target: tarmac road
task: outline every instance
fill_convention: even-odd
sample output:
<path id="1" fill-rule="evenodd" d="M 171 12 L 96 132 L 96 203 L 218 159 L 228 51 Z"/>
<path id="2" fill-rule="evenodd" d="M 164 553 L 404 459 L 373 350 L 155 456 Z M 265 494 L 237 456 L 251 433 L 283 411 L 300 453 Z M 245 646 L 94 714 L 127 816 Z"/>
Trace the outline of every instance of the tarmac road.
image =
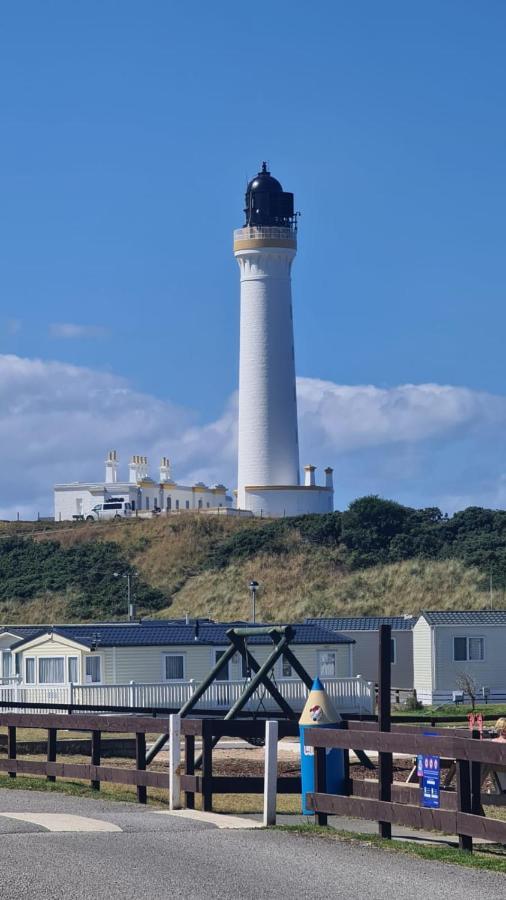
<path id="1" fill-rule="evenodd" d="M 465 896 L 467 900 L 503 900 L 506 895 L 506 876 L 425 861 L 361 845 L 341 844 L 260 829 L 225 831 L 211 825 L 165 815 L 127 804 L 10 790 L 0 792 L 0 889 L 2 900 L 17 900 L 24 896 L 34 900 L 97 900 L 131 900 L 148 897 L 196 900 L 258 900 L 262 898 L 298 898 L 352 900 L 413 900 L 425 897 L 435 900 Z M 117 831 L 47 831 L 41 823 L 54 821 L 71 827 L 77 815 L 97 823 L 96 827 L 116 827 Z M 21 814 L 38 818 L 39 824 L 5 816 Z"/>

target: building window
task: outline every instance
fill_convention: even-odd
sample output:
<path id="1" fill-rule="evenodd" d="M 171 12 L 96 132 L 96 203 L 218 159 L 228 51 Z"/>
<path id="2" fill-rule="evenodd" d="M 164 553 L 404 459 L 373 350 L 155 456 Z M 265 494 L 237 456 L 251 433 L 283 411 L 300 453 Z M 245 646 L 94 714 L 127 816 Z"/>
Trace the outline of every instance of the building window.
<path id="1" fill-rule="evenodd" d="M 484 654 L 484 637 L 477 637 L 459 636 L 453 638 L 454 657 L 454 661 L 460 662 L 469 661 L 483 661 L 485 657 Z"/>
<path id="2" fill-rule="evenodd" d="M 208 508 L 210 508 L 210 504 L 208 501 L 206 504 L 207 509 Z"/>
<path id="3" fill-rule="evenodd" d="M 165 680 L 184 680 L 185 675 L 184 672 L 184 654 L 164 654 L 163 671 Z"/>
<path id="4" fill-rule="evenodd" d="M 87 656 L 85 659 L 85 683 L 101 683 L 101 656 Z"/>
<path id="5" fill-rule="evenodd" d="M 175 507 L 178 512 L 179 510 L 180 506 L 180 502 L 179 499 L 176 499 L 175 502 Z"/>
<path id="6" fill-rule="evenodd" d="M 45 657 L 39 659 L 38 663 L 39 675 L 39 684 L 61 684 L 65 682 L 65 674 L 64 657 Z"/>
<path id="7" fill-rule="evenodd" d="M 3 650 L 2 653 L 2 675 L 5 679 L 12 675 L 12 652 L 9 650 Z"/>
<path id="8" fill-rule="evenodd" d="M 334 651 L 322 651 L 319 655 L 319 673 L 321 677 L 328 678 L 334 678 L 336 675 L 336 655 Z"/>
<path id="9" fill-rule="evenodd" d="M 68 657 L 68 679 L 69 683 L 77 684 L 79 680 L 78 673 L 78 657 Z"/>
<path id="10" fill-rule="evenodd" d="M 396 662 L 396 640 L 395 638 L 391 638 L 391 664 L 395 664 Z"/>
<path id="11" fill-rule="evenodd" d="M 25 660 L 25 684 L 35 684 L 35 658 L 31 657 L 27 657 Z"/>
<path id="12" fill-rule="evenodd" d="M 281 674 L 283 678 L 289 678 L 293 677 L 293 672 L 292 667 L 288 660 L 282 657 L 281 664 Z"/>
<path id="13" fill-rule="evenodd" d="M 185 505 L 185 507 L 188 511 L 190 508 L 190 504 L 189 500 L 186 500 Z"/>
<path id="14" fill-rule="evenodd" d="M 148 498 L 146 495 L 145 502 L 145 509 L 148 510 L 149 510 L 150 506 L 149 496 Z"/>
<path id="15" fill-rule="evenodd" d="M 169 495 L 166 499 L 166 507 L 167 511 L 171 511 L 172 505 L 172 499 Z"/>
<path id="16" fill-rule="evenodd" d="M 198 502 L 198 508 L 201 509 L 202 507 L 202 499 L 199 499 Z"/>

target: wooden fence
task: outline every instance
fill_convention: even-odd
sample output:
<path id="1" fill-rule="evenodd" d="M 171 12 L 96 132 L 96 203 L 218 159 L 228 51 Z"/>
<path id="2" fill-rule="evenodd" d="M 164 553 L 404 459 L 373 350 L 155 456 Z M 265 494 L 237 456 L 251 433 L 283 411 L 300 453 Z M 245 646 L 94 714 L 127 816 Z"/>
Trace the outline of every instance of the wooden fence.
<path id="1" fill-rule="evenodd" d="M 212 752 L 215 741 L 223 736 L 247 739 L 252 738 L 264 738 L 266 726 L 265 721 L 226 721 L 218 719 L 182 719 L 181 729 L 185 736 L 185 769 L 181 779 L 181 788 L 185 792 L 187 808 L 194 808 L 196 792 L 202 794 L 202 810 L 212 811 L 213 794 L 234 793 L 262 794 L 264 790 L 264 776 L 217 776 L 213 774 L 213 761 Z M 301 794 L 301 780 L 299 776 L 277 776 L 277 793 L 286 794 Z M 299 736 L 299 728 L 297 722 L 278 721 L 278 738 Z M 198 734 L 202 740 L 202 767 L 200 776 L 195 774 L 195 738 Z"/>
<path id="2" fill-rule="evenodd" d="M 153 716 L 70 714 L 0 713 L 0 726 L 7 727 L 7 758 L 0 758 L 0 769 L 14 779 L 18 774 L 41 776 L 53 782 L 58 778 L 74 778 L 89 781 L 93 789 L 99 790 L 101 782 L 136 786 L 138 802 L 146 803 L 148 786 L 169 790 L 171 785 L 169 765 L 165 771 L 148 770 L 146 763 L 146 734 L 158 735 L 171 733 L 171 720 L 177 719 L 185 745 L 185 767 L 180 779 L 181 790 L 185 792 L 187 808 L 194 808 L 196 792 L 202 794 L 202 809 L 211 811 L 213 794 L 226 793 L 249 793 L 260 794 L 264 792 L 264 776 L 217 776 L 213 774 L 213 746 L 220 737 L 251 739 L 263 739 L 266 732 L 266 721 L 206 719 Z M 135 735 L 136 754 L 135 767 L 105 766 L 101 764 L 101 740 L 104 733 L 126 733 Z M 57 762 L 57 730 L 91 732 L 91 755 L 89 763 Z M 17 752 L 17 728 L 42 729 L 47 732 L 47 751 L 45 761 L 19 759 Z M 277 793 L 301 793 L 301 779 L 295 777 L 277 777 Z M 278 738 L 298 735 L 298 723 L 281 720 L 278 724 Z M 196 738 L 200 738 L 202 747 L 202 770 L 196 775 Z"/>
<path id="3" fill-rule="evenodd" d="M 319 824 L 327 824 L 328 815 L 348 816 L 421 829 L 440 831 L 458 835 L 460 849 L 471 850 L 473 837 L 506 844 L 506 822 L 484 817 L 481 802 L 481 766 L 506 766 L 506 744 L 474 739 L 464 729 L 446 730 L 444 734 L 427 734 L 418 726 L 392 724 L 391 732 L 380 731 L 371 723 L 348 722 L 348 729 L 323 729 L 313 728 L 305 730 L 305 744 L 314 748 L 315 762 L 315 791 L 307 796 L 307 806 L 315 812 Z M 453 794 L 441 792 L 441 808 L 429 809 L 420 805 L 420 789 L 415 785 L 392 783 L 390 778 L 383 779 L 381 773 L 391 771 L 393 753 L 410 755 L 429 754 L 456 761 L 457 789 Z M 351 750 L 378 751 L 379 757 L 387 757 L 389 764 L 386 768 L 379 766 L 379 781 L 360 782 L 350 778 L 349 754 Z M 345 793 L 341 795 L 326 794 L 326 748 L 341 748 L 345 756 Z"/>

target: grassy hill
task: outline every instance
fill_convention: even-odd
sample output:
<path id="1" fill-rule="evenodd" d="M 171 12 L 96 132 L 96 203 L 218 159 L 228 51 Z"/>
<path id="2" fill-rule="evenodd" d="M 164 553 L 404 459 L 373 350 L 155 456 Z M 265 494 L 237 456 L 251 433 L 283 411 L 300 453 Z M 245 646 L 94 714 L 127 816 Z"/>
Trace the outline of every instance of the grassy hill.
<path id="1" fill-rule="evenodd" d="M 113 573 L 137 572 L 135 587 L 139 614 L 154 616 L 208 615 L 223 619 L 249 617 L 248 582 L 253 578 L 260 582 L 258 613 L 266 621 L 299 620 L 308 615 L 417 613 L 421 608 L 481 608 L 490 604 L 490 576 L 493 584 L 493 606 L 505 605 L 506 565 L 506 513 L 470 508 L 448 519 L 437 510 L 415 510 L 372 497 L 355 501 L 346 512 L 281 520 L 238 520 L 189 514 L 165 519 L 76 524 L 0 523 L 0 622 L 46 622 L 124 618 L 126 610 L 126 583 Z"/>

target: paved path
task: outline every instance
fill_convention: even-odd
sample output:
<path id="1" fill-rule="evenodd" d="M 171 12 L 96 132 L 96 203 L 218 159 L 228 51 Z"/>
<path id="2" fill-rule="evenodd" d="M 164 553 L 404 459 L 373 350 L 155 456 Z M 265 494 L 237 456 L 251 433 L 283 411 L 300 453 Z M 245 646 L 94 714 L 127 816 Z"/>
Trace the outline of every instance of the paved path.
<path id="1" fill-rule="evenodd" d="M 0 810 L 18 817 L 0 816 L 3 833 L 0 840 L 0 872 L 2 900 L 17 900 L 24 896 L 34 900 L 121 900 L 136 900 L 140 897 L 180 897 L 190 900 L 281 900 L 298 897 L 304 900 L 419 900 L 420 896 L 429 896 L 433 900 L 453 900 L 462 895 L 468 900 L 503 900 L 506 895 L 506 876 L 435 863 L 386 852 L 371 847 L 307 838 L 263 829 L 249 830 L 223 830 L 207 823 L 159 813 L 133 805 L 39 793 L 9 790 L 0 792 Z M 35 815 L 79 816 L 116 825 L 119 830 L 96 833 L 91 831 L 68 833 L 40 830 L 41 826 L 19 818 L 20 812 Z M 10 822 L 13 828 L 7 834 L 3 825 Z"/>

